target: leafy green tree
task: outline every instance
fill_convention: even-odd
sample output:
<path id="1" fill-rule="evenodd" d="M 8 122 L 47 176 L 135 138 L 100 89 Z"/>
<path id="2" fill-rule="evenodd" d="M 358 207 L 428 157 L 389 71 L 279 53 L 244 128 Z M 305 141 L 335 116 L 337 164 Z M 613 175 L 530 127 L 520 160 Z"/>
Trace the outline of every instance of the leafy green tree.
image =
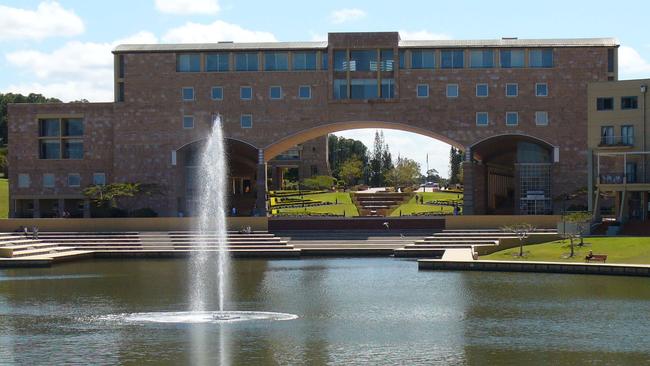
<path id="1" fill-rule="evenodd" d="M 107 207 L 114 208 L 118 207 L 118 201 L 123 198 L 131 198 L 141 195 L 145 195 L 149 196 L 155 194 L 159 194 L 160 190 L 158 186 L 154 184 L 132 183 L 113 183 L 105 185 L 90 185 L 83 190 L 83 194 L 91 200 L 98 207 Z"/>
<path id="2" fill-rule="evenodd" d="M 349 139 L 331 134 L 328 138 L 328 159 L 333 176 L 342 179 L 340 173 L 341 165 L 346 161 L 353 157 L 358 158 L 362 163 L 363 176 L 365 181 L 367 181 L 369 170 L 368 166 L 369 162 L 368 149 L 364 143 L 358 140 Z"/>
<path id="3" fill-rule="evenodd" d="M 387 172 L 393 168 L 392 157 L 387 144 L 385 142 L 383 132 L 376 131 L 373 146 L 373 150 L 369 164 L 370 185 L 377 187 L 383 186 L 387 183 L 385 179 Z"/>
<path id="4" fill-rule="evenodd" d="M 363 173 L 363 164 L 361 160 L 355 156 L 353 156 L 342 164 L 340 168 L 340 178 L 344 180 L 347 185 L 350 186 L 356 183 L 358 179 L 362 177 Z"/>
<path id="5" fill-rule="evenodd" d="M 450 170 L 449 183 L 451 184 L 462 183 L 462 172 L 463 153 L 458 149 L 452 146 L 450 150 L 450 154 L 449 161 Z"/>
<path id="6" fill-rule="evenodd" d="M 301 184 L 301 187 L 308 189 L 316 190 L 321 189 L 330 189 L 336 185 L 336 178 L 329 176 L 312 176 L 314 177 L 304 179 Z"/>
<path id="7" fill-rule="evenodd" d="M 420 167 L 418 163 L 412 159 L 399 157 L 394 166 L 386 172 L 385 177 L 386 182 L 397 189 L 399 187 L 405 187 L 412 186 L 419 182 L 421 179 Z"/>

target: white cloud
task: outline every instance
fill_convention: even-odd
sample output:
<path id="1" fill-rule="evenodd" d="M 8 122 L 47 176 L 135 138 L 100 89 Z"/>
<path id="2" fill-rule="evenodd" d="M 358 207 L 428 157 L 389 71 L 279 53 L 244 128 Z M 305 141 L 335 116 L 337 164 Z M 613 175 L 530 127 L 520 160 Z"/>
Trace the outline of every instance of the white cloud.
<path id="1" fill-rule="evenodd" d="M 155 6 L 158 11 L 164 13 L 183 15 L 186 14 L 214 14 L 218 12 L 220 8 L 217 0 L 155 0 Z"/>
<path id="2" fill-rule="evenodd" d="M 338 24 L 361 19 L 366 16 L 366 12 L 360 9 L 356 8 L 344 8 L 346 9 L 341 9 L 333 11 L 330 15 L 330 19 L 333 23 Z"/>
<path id="3" fill-rule="evenodd" d="M 0 40 L 30 39 L 39 40 L 49 37 L 64 36 L 72 36 L 80 34 L 84 32 L 84 25 L 82 20 L 71 10 L 66 10 L 58 3 L 54 1 L 44 1 L 39 4 L 35 10 L 29 10 L 9 7 L 4 5 L 0 5 Z"/>
<path id="4" fill-rule="evenodd" d="M 202 24 L 189 22 L 182 26 L 169 30 L 161 39 L 167 43 L 205 43 L 223 41 L 246 42 L 273 42 L 278 41 L 271 32 L 256 31 L 245 29 L 238 25 L 229 23 L 219 20 L 209 24 Z"/>
<path id="5" fill-rule="evenodd" d="M 618 52 L 618 57 L 619 75 L 620 79 L 625 79 L 650 78 L 650 63 L 641 56 L 634 48 L 627 46 L 620 46 Z"/>
<path id="6" fill-rule="evenodd" d="M 407 31 L 401 30 L 403 31 L 399 31 L 400 37 L 403 40 L 447 40 L 452 38 L 448 35 L 443 33 L 433 33 L 425 30 L 413 31 Z"/>
<path id="7" fill-rule="evenodd" d="M 111 52 L 116 45 L 124 43 L 157 43 L 157 38 L 151 33 L 143 31 L 122 39 L 111 42 L 102 43 L 71 41 L 67 43 L 62 47 L 51 52 L 44 52 L 33 50 L 26 50 L 11 52 L 5 55 L 8 62 L 18 69 L 25 71 L 26 75 L 34 76 L 36 80 L 8 86 L 8 91 L 41 93 L 49 97 L 56 97 L 66 101 L 80 99 L 87 99 L 91 101 L 112 101 L 113 89 L 113 56 Z"/>

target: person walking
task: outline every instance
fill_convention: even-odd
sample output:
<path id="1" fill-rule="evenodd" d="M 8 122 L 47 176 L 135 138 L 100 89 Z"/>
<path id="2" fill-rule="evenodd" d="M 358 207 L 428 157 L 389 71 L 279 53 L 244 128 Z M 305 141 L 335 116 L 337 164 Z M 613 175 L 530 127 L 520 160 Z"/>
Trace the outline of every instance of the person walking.
<path id="1" fill-rule="evenodd" d="M 32 229 L 32 235 L 33 239 L 37 240 L 38 238 L 38 227 L 36 226 L 35 225 Z"/>

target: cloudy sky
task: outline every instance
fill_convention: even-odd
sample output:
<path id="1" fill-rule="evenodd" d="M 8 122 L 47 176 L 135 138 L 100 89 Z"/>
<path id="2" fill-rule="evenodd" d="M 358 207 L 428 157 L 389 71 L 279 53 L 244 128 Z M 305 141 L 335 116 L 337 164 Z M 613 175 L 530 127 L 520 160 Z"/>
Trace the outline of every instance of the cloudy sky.
<path id="1" fill-rule="evenodd" d="M 91 1 L 87 0 L 0 0 L 0 92 L 40 93 L 67 101 L 84 98 L 93 101 L 112 101 L 112 48 L 121 43 L 172 43 L 234 41 L 238 42 L 324 40 L 328 32 L 343 31 L 399 31 L 402 39 L 492 39 L 504 37 L 536 38 L 616 37 L 619 41 L 619 71 L 621 79 L 650 78 L 650 39 L 646 27 L 650 4 L 647 0 L 630 0 L 620 4 L 609 1 L 460 1 L 344 1 L 332 0 L 328 1 L 132 0 Z M 447 175 L 449 145 L 422 136 L 396 131 L 384 131 L 393 154 L 417 159 L 425 169 L 425 160 L 428 153 L 430 166 Z M 374 130 L 355 130 L 338 134 L 362 140 L 371 148 Z"/>

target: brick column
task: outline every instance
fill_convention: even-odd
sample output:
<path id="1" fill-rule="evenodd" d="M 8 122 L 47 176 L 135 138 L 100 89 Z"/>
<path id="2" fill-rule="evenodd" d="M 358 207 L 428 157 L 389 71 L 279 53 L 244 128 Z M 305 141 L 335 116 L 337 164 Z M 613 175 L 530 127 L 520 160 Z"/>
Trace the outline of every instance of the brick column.
<path id="1" fill-rule="evenodd" d="M 267 214 L 266 198 L 267 186 L 267 168 L 266 163 L 264 160 L 264 150 L 259 148 L 258 155 L 257 174 L 256 189 L 257 187 L 256 203 L 257 213 L 261 216 L 266 216 Z"/>
<path id="2" fill-rule="evenodd" d="M 464 189 L 463 212 L 462 210 L 463 215 L 475 215 L 474 206 L 474 178 L 473 163 L 467 160 L 462 163 L 463 171 L 463 185 Z"/>

